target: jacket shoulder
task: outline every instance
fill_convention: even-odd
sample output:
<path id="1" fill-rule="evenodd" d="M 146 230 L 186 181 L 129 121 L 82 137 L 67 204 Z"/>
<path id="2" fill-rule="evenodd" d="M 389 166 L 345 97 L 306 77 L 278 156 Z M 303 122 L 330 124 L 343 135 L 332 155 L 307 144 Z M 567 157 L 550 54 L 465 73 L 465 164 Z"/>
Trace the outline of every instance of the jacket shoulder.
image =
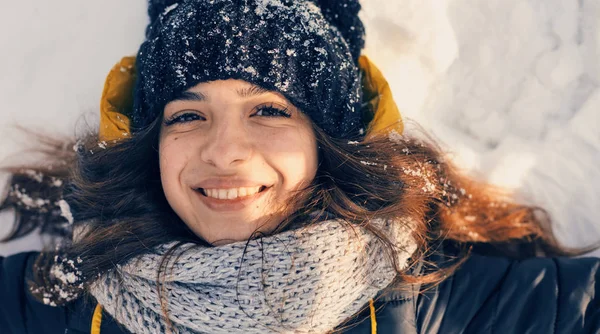
<path id="1" fill-rule="evenodd" d="M 42 333 L 73 334 L 90 333 L 92 318 L 96 303 L 92 298 L 84 296 L 66 305 L 57 307 L 44 304 L 33 297 L 29 290 L 28 282 L 33 276 L 33 265 L 40 252 L 28 252 L 0 258 L 0 332 L 9 334 Z M 123 333 L 109 317 L 102 322 L 101 334 Z"/>
<path id="2" fill-rule="evenodd" d="M 14 255 L 0 259 L 0 328 L 8 329 L 8 333 L 64 333 L 65 313 L 61 308 L 54 307 L 41 303 L 34 298 L 29 291 L 28 281 L 32 276 L 33 264 L 39 253 L 37 252 L 28 252 Z"/>
<path id="3" fill-rule="evenodd" d="M 417 305 L 417 323 L 421 332 L 484 332 L 577 333 L 586 333 L 596 331 L 600 329 L 600 263 L 600 259 L 592 258 L 569 259 L 565 258 L 537 258 L 519 261 L 496 257 L 472 255 L 455 274 L 435 288 L 420 295 Z"/>

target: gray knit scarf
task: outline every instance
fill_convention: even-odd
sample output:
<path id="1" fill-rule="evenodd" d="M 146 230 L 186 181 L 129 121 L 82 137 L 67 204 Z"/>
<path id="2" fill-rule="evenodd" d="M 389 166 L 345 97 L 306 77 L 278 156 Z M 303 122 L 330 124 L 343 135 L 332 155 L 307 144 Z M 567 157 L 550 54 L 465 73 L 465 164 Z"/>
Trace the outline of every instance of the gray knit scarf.
<path id="1" fill-rule="evenodd" d="M 183 246 L 183 254 L 167 266 L 165 290 L 169 317 L 175 333 L 323 333 L 333 329 L 358 312 L 381 290 L 390 284 L 396 276 L 390 257 L 379 240 L 362 226 L 350 228 L 340 220 L 328 220 L 300 229 L 292 230 L 248 242 L 239 242 L 216 247 Z M 143 255 L 100 278 L 91 288 L 91 293 L 111 316 L 133 333 L 149 333 L 166 332 L 167 327 L 163 318 L 156 285 L 157 270 L 162 257 L 172 243 L 155 248 L 152 254 Z M 397 265 L 403 269 L 417 247 L 410 233 L 410 222 L 375 219 L 371 223 L 382 229 L 394 244 Z"/>

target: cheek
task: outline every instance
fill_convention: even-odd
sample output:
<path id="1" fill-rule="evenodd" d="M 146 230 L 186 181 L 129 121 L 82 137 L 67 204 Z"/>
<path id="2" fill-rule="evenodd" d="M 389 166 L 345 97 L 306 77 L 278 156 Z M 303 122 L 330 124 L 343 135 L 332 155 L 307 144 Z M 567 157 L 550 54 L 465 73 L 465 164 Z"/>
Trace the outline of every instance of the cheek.
<path id="1" fill-rule="evenodd" d="M 315 178 L 318 163 L 317 146 L 312 130 L 302 129 L 290 129 L 284 133 L 269 135 L 263 135 L 263 141 L 260 146 L 267 161 L 275 168 L 282 179 L 284 188 L 290 190 L 294 188 L 301 183 L 308 184 Z"/>
<path id="2" fill-rule="evenodd" d="M 185 164 L 185 154 L 180 154 L 183 152 L 183 148 L 177 140 L 177 136 L 173 138 L 161 138 L 159 145 L 159 161 L 161 181 L 162 186 L 165 192 L 166 197 L 170 202 L 174 197 L 178 197 L 179 181 L 179 176 Z"/>

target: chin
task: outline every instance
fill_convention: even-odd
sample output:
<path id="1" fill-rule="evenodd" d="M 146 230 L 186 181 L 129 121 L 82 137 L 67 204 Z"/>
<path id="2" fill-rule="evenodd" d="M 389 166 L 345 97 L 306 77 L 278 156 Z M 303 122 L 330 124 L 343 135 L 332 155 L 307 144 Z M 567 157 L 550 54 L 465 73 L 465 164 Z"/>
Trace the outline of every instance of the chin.
<path id="1" fill-rule="evenodd" d="M 242 223 L 235 223 L 231 224 L 219 224 L 218 227 L 220 229 L 224 229 L 229 232 L 235 232 L 233 233 L 224 233 L 214 234 L 209 238 L 202 238 L 214 246 L 220 246 L 236 242 L 244 242 L 249 240 L 253 236 L 262 236 L 272 231 L 275 227 L 263 228 L 259 227 L 255 224 L 243 226 L 242 227 Z M 200 236 L 204 233 L 196 233 Z M 215 230 L 213 227 L 211 230 Z"/>

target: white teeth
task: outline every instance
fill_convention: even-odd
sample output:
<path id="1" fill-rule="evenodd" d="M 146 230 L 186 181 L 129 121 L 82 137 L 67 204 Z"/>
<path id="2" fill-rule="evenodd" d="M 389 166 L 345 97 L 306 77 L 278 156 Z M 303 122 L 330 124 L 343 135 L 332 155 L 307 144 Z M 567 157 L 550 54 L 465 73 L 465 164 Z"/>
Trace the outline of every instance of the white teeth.
<path id="1" fill-rule="evenodd" d="M 220 189 L 203 189 L 206 196 L 214 198 L 223 199 L 235 199 L 239 197 L 251 196 L 259 192 L 262 187 L 252 187 L 248 188 L 242 188 Z"/>

